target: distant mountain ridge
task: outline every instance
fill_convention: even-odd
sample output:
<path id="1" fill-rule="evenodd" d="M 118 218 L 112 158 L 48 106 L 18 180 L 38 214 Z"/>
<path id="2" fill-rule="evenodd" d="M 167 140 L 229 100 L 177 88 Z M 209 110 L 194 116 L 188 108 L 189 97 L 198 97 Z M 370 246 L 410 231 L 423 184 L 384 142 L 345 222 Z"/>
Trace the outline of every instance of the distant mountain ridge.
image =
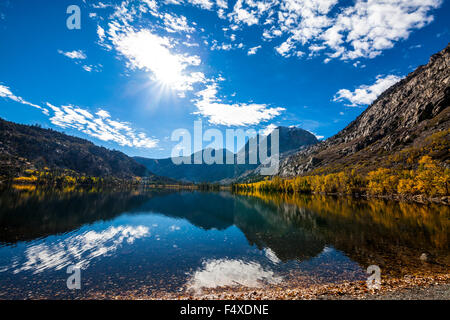
<path id="1" fill-rule="evenodd" d="M 217 152 L 222 153 L 224 164 L 193 164 L 195 154 L 190 155 L 190 164 L 174 164 L 171 158 L 161 159 L 153 159 L 138 157 L 133 158 L 138 162 L 142 164 L 155 174 L 183 181 L 198 182 L 220 182 L 224 183 L 229 182 L 257 168 L 261 163 L 258 158 L 257 164 L 249 164 L 250 150 L 251 140 L 256 139 L 257 146 L 266 139 L 269 156 L 271 152 L 271 133 L 266 136 L 260 135 L 250 139 L 240 151 L 241 152 L 245 151 L 245 164 L 237 164 L 237 155 L 226 149 L 216 150 L 212 152 Z M 300 128 L 292 127 L 278 127 L 279 133 L 279 150 L 281 158 L 287 154 L 297 151 L 302 148 L 313 145 L 318 143 L 317 138 L 311 133 Z M 227 155 L 234 159 L 234 164 L 226 164 Z M 211 151 L 206 149 L 198 152 L 204 155 L 206 151 Z"/>
<path id="2" fill-rule="evenodd" d="M 99 177 L 111 176 L 121 178 L 142 177 L 153 175 L 145 167 L 123 153 L 118 151 L 114 151 L 95 145 L 89 141 L 61 133 L 51 129 L 44 129 L 37 126 L 22 125 L 0 119 L 0 176 L 14 176 L 26 169 L 35 168 L 37 169 L 47 167 L 51 169 L 70 169 L 82 174 Z"/>
<path id="3" fill-rule="evenodd" d="M 186 182 L 216 182 L 226 178 L 235 176 L 237 168 L 233 165 L 226 164 L 226 158 L 228 153 L 233 157 L 235 156 L 230 151 L 223 149 L 219 150 L 210 150 L 213 152 L 223 153 L 224 164 L 194 164 L 194 157 L 201 152 L 203 160 L 203 154 L 208 150 L 203 150 L 184 158 L 180 157 L 177 159 L 182 159 L 192 164 L 175 164 L 172 160 L 172 158 L 158 159 L 153 159 L 141 157 L 133 157 L 137 162 L 145 166 L 148 170 L 153 171 L 157 174 L 174 179 Z"/>

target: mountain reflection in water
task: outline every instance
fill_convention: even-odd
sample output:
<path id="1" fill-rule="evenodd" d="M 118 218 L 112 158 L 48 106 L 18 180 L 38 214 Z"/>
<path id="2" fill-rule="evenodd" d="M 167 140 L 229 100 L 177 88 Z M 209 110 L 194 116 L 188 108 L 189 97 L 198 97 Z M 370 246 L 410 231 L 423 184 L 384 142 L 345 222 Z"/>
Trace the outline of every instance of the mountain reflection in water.
<path id="1" fill-rule="evenodd" d="M 236 285 L 255 287 L 263 285 L 278 285 L 297 272 L 311 278 L 326 278 L 331 281 L 344 270 L 350 271 L 349 279 L 362 279 L 367 266 L 375 264 L 380 266 L 384 274 L 401 275 L 428 270 L 440 272 L 449 268 L 449 207 L 434 205 L 427 206 L 378 200 L 360 200 L 342 197 L 269 195 L 238 195 L 225 192 L 216 193 L 194 192 L 100 192 L 48 193 L 35 191 L 30 193 L 5 192 L 0 197 L 0 298 L 24 298 L 30 290 L 38 292 L 45 297 L 73 296 L 75 293 L 64 293 L 66 276 L 64 268 L 73 264 L 83 268 L 86 290 L 77 294 L 83 295 L 90 291 L 116 291 L 145 288 L 146 293 L 162 290 L 171 291 L 232 286 Z M 419 258 L 422 253 L 426 253 L 430 263 L 423 263 Z"/>

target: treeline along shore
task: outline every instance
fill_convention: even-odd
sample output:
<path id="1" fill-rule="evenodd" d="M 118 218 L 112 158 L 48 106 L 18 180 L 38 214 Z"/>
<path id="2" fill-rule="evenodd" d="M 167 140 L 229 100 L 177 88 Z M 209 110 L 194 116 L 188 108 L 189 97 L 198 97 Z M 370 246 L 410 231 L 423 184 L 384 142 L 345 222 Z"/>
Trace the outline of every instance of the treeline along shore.
<path id="1" fill-rule="evenodd" d="M 233 184 L 231 189 L 235 192 L 267 192 L 284 193 L 291 194 L 300 193 L 347 194 L 370 197 L 377 197 L 426 203 L 436 203 L 449 204 L 449 193 L 450 169 L 441 165 L 428 156 L 424 156 L 419 159 L 416 169 L 405 169 L 379 168 L 366 174 L 360 174 L 355 170 L 326 174 L 316 174 L 283 179 L 278 176 L 258 182 Z"/>

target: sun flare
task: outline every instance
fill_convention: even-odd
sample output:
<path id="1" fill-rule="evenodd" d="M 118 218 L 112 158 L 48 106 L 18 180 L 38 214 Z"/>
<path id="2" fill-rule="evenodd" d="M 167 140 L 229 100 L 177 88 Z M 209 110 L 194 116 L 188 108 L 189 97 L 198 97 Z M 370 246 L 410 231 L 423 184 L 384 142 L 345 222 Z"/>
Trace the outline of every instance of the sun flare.
<path id="1" fill-rule="evenodd" d="M 151 79 L 165 87 L 178 91 L 191 90 L 193 83 L 201 81 L 204 77 L 203 73 L 196 72 L 186 75 L 186 68 L 190 66 L 198 66 L 201 60 L 196 56 L 192 56 L 185 54 L 180 54 L 172 52 L 172 43 L 166 38 L 153 34 L 148 30 L 135 31 L 131 29 L 127 29 L 122 33 L 111 32 L 113 42 L 116 46 L 119 52 L 127 58 L 131 67 L 137 69 L 141 69 L 152 72 Z"/>

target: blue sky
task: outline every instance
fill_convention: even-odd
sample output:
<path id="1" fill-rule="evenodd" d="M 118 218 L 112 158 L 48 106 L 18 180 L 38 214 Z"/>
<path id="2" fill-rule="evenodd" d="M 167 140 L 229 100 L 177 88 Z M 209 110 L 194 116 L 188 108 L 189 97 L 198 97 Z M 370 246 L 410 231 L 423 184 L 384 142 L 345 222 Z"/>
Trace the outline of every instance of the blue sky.
<path id="1" fill-rule="evenodd" d="M 0 117 L 23 124 L 36 124 L 88 139 L 97 144 L 129 154 L 158 158 L 170 156 L 172 148 L 176 143 L 169 140 L 174 129 L 185 128 L 192 131 L 194 120 L 202 120 L 204 127 L 224 130 L 228 128 L 261 129 L 278 125 L 301 127 L 325 138 L 332 136 L 353 120 L 385 89 L 428 60 L 431 55 L 441 50 L 449 43 L 450 4 L 446 0 L 265 0 L 102 0 L 58 0 L 1 0 L 0 8 Z M 78 5 L 81 10 L 81 30 L 69 30 L 66 25 L 68 5 Z"/>

